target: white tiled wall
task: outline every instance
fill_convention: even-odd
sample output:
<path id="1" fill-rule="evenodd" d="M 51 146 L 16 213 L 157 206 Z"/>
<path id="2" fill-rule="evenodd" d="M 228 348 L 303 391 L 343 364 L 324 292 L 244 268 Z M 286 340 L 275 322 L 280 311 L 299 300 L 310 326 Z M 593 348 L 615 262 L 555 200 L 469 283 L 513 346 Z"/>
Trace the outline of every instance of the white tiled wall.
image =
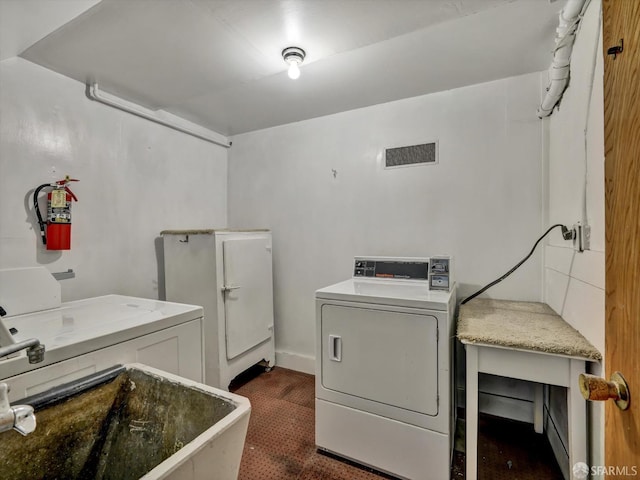
<path id="1" fill-rule="evenodd" d="M 548 133 L 548 191 L 546 216 L 549 224 L 561 223 L 570 225 L 583 219 L 586 191 L 586 218 L 591 228 L 591 249 L 582 253 L 576 252 L 569 243 L 562 240 L 559 233 L 554 233 L 544 250 L 544 299 L 550 306 L 604 354 L 604 326 L 605 312 L 604 271 L 605 267 L 604 246 L 604 164 L 603 65 L 601 35 L 600 1 L 592 1 L 583 19 L 573 51 L 571 67 L 571 81 L 558 109 L 544 122 L 550 122 L 544 131 Z M 566 458 L 560 462 L 568 465 L 568 460 L 558 441 L 566 444 L 567 434 L 565 393 L 558 389 L 551 389 L 550 413 L 553 423 L 559 428 L 555 439 L 557 456 Z M 590 404 L 590 413 L 592 465 L 603 465 L 603 433 L 604 421 L 602 405 Z M 601 364 L 593 364 L 593 374 L 601 374 Z M 585 157 L 585 124 L 587 127 Z M 549 430 L 550 434 L 555 437 L 557 432 Z M 588 112 L 589 98 L 591 104 Z"/>

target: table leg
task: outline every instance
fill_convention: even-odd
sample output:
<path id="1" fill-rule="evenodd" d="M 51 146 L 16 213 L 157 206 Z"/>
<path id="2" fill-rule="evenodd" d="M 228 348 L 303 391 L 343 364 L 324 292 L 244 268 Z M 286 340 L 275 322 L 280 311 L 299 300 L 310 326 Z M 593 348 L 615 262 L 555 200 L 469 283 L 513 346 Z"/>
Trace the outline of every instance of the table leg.
<path id="1" fill-rule="evenodd" d="M 544 385 L 540 383 L 534 383 L 534 399 L 533 403 L 534 409 L 534 431 L 539 434 L 542 434 L 544 429 L 543 422 L 543 418 L 544 410 L 543 412 L 544 402 Z"/>
<path id="2" fill-rule="evenodd" d="M 466 475 L 465 480 L 477 480 L 478 454 L 478 351 L 478 347 L 467 344 L 466 347 L 466 443 L 465 451 Z"/>
<path id="3" fill-rule="evenodd" d="M 578 462 L 583 462 L 588 464 L 587 451 L 588 440 L 587 431 L 586 401 L 583 397 L 578 386 L 578 378 L 580 374 L 585 372 L 585 361 L 572 359 L 570 362 L 570 382 L 567 388 L 568 416 L 568 431 L 569 467 L 571 478 L 574 479 L 572 471 L 573 466 Z"/>

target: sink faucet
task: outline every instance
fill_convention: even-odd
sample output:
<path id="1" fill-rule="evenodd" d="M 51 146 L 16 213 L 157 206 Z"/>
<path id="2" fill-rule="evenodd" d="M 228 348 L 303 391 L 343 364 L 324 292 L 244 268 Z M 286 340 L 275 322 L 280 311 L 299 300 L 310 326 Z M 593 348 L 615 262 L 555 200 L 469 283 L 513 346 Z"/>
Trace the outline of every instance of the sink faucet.
<path id="1" fill-rule="evenodd" d="M 8 399 L 9 386 L 5 383 L 0 383 L 0 432 L 4 432 L 13 429 L 25 436 L 33 432 L 36 428 L 36 419 L 33 407 L 25 405 L 10 406 Z"/>
<path id="2" fill-rule="evenodd" d="M 27 354 L 30 364 L 42 362 L 44 358 L 45 346 L 41 344 L 38 339 L 32 338 L 5 346 L 0 348 L 0 359 L 8 356 L 21 350 L 26 349 Z"/>
<path id="3" fill-rule="evenodd" d="M 25 340 L 17 343 L 12 335 L 17 331 L 14 329 L 7 329 L 7 328 L 1 318 L 7 314 L 4 308 L 0 305 L 0 359 L 8 356 L 25 349 L 30 363 L 37 363 L 42 362 L 44 358 L 45 346 L 40 344 L 39 340 L 34 338 Z"/>

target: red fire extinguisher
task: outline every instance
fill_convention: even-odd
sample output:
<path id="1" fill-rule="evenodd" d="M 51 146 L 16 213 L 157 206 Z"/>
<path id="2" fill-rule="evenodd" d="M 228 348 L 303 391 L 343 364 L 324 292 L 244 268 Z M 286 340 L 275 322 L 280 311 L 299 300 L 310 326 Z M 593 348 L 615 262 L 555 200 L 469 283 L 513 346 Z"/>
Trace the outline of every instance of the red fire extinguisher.
<path id="1" fill-rule="evenodd" d="M 66 176 L 65 179 L 53 183 L 40 185 L 34 191 L 33 199 L 34 209 L 38 220 L 42 241 L 47 250 L 69 250 L 71 245 L 71 202 L 79 200 L 68 187 L 70 182 L 79 181 Z M 47 214 L 46 225 L 43 219 L 38 204 L 38 195 L 44 188 L 49 188 L 53 189 L 47 195 Z"/>

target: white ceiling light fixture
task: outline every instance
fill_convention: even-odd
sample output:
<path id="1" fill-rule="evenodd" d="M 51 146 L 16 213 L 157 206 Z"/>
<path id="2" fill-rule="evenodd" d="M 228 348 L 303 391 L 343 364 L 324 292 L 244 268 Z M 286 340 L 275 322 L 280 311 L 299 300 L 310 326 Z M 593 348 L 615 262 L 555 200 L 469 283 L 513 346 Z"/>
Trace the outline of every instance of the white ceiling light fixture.
<path id="1" fill-rule="evenodd" d="M 288 70 L 288 74 L 289 78 L 293 79 L 297 79 L 300 75 L 300 71 L 299 67 L 303 62 L 305 58 L 306 54 L 302 48 L 296 47 L 287 47 L 282 51 L 282 55 L 284 60 L 289 66 Z"/>

